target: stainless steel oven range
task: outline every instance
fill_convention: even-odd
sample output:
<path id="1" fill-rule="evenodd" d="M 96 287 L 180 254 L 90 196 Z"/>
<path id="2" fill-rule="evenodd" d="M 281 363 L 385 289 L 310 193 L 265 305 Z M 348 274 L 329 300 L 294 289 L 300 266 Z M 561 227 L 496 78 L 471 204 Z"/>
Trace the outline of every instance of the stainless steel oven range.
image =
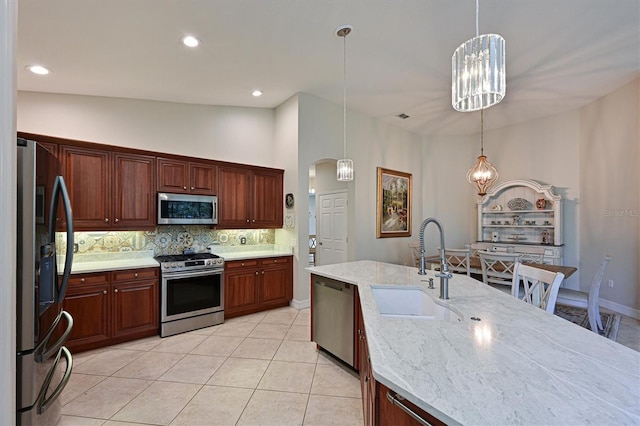
<path id="1" fill-rule="evenodd" d="M 224 259 L 210 253 L 197 253 L 191 254 L 158 256 L 154 258 L 161 264 L 161 319 L 160 336 L 164 337 L 209 326 L 220 324 L 224 322 Z"/>

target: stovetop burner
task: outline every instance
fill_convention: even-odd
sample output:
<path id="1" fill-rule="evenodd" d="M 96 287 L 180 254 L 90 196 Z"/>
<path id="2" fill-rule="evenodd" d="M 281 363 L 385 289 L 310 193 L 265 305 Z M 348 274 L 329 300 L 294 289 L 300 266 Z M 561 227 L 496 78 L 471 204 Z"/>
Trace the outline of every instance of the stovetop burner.
<path id="1" fill-rule="evenodd" d="M 161 269 L 163 273 L 172 272 L 179 272 L 195 270 L 201 270 L 224 269 L 224 259 L 217 255 L 207 252 L 202 253 L 179 254 L 171 255 L 162 255 L 153 258 L 161 264 Z"/>
<path id="2" fill-rule="evenodd" d="M 164 255 L 156 256 L 155 259 L 160 262 L 173 262 L 193 260 L 216 259 L 221 257 L 220 256 L 206 252 L 201 253 L 185 254 Z"/>

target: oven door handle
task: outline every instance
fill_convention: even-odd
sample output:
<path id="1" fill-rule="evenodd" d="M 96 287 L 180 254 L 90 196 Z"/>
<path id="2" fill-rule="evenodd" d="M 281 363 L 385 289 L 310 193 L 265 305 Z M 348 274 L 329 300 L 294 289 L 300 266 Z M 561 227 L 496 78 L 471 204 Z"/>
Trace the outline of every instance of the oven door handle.
<path id="1" fill-rule="evenodd" d="M 201 276 L 221 274 L 225 271 L 222 267 L 219 269 L 215 269 L 201 270 L 181 272 L 176 272 L 164 273 L 162 278 L 167 280 L 171 279 L 171 280 L 175 279 L 186 278 Z"/>

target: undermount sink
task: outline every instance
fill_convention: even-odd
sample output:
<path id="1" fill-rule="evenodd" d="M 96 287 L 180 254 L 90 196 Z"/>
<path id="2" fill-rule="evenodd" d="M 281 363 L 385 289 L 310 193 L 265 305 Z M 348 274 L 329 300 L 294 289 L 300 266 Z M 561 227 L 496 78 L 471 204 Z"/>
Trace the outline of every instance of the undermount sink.
<path id="1" fill-rule="evenodd" d="M 371 287 L 379 311 L 381 315 L 387 317 L 405 318 L 442 321 L 459 322 L 463 321 L 462 316 L 445 306 L 428 294 L 421 287 L 390 286 L 383 285 L 375 285 Z"/>

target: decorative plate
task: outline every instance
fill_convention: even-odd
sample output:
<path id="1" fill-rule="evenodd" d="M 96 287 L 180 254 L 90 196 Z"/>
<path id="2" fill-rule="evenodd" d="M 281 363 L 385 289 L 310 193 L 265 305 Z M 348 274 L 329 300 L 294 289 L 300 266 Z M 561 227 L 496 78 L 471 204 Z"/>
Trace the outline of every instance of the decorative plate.
<path id="1" fill-rule="evenodd" d="M 510 210 L 525 210 L 529 208 L 530 203 L 526 199 L 520 198 L 515 198 L 508 201 L 507 206 L 508 206 Z"/>

